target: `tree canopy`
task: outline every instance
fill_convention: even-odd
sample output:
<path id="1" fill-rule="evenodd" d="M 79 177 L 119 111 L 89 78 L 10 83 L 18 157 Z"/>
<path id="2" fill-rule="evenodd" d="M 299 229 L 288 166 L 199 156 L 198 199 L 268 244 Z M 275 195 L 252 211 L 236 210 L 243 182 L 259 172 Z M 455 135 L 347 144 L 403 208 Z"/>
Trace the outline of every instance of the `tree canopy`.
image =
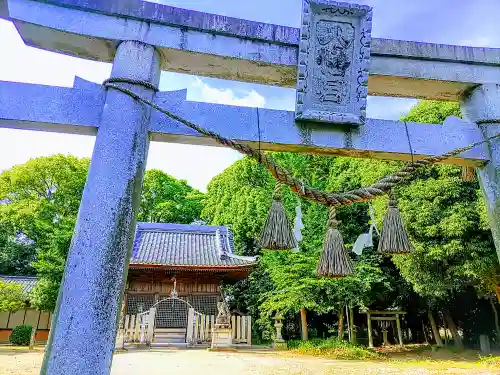
<path id="1" fill-rule="evenodd" d="M 283 202 L 292 223 L 297 205 L 301 207 L 305 227 L 299 248 L 292 252 L 262 251 L 256 241 L 266 218 L 271 202 L 275 181 L 268 171 L 250 158 L 242 158 L 210 181 L 206 195 L 159 170 L 146 171 L 138 216 L 138 221 L 188 223 L 201 219 L 215 225 L 227 225 L 233 230 L 238 253 L 242 255 L 259 255 L 259 265 L 246 280 L 225 287 L 233 307 L 251 314 L 262 330 L 272 330 L 270 316 L 278 312 L 292 319 L 300 309 L 307 309 L 318 322 L 317 327 L 330 323 L 331 318 L 346 307 L 383 309 L 398 308 L 413 311 L 406 317 L 419 327 L 428 310 L 439 309 L 446 313 L 447 319 L 455 314 L 467 335 L 478 328 L 472 317 L 480 312 L 469 303 L 485 296 L 490 301 L 495 291 L 500 301 L 500 268 L 489 228 L 485 207 L 477 180 L 463 181 L 460 167 L 449 165 L 434 165 L 419 170 L 411 181 L 395 188 L 400 210 L 415 251 L 411 254 L 383 257 L 375 251 L 378 237 L 374 237 L 374 246 L 357 255 L 351 249 L 357 237 L 368 230 L 370 223 L 369 204 L 364 203 L 338 208 L 337 213 L 341 233 L 356 270 L 354 275 L 340 279 L 325 279 L 317 276 L 316 267 L 321 254 L 328 213 L 327 207 L 299 199 L 287 188 L 283 187 Z M 21 275 L 36 272 L 40 280 L 31 296 L 33 305 L 43 310 L 52 310 L 55 303 L 90 161 L 69 156 L 55 155 L 35 159 L 0 174 L 0 273 Z M 368 185 L 401 166 L 401 162 L 307 155 L 292 153 L 272 153 L 272 157 L 308 185 L 328 191 L 345 191 Z M 449 116 L 460 116 L 458 104 L 423 100 L 401 120 L 418 122 L 441 123 Z M 387 204 L 387 197 L 381 197 L 370 203 L 374 210 L 376 223 L 380 229 Z"/>
<path id="2" fill-rule="evenodd" d="M 31 295 L 31 301 L 34 306 L 42 310 L 53 310 L 57 299 L 58 290 L 70 244 L 89 165 L 89 159 L 79 159 L 73 156 L 56 155 L 33 159 L 24 164 L 16 166 L 0 174 L 0 273 L 17 275 L 37 273 L 39 280 Z M 192 188 L 184 181 L 180 181 L 159 170 L 148 170 L 145 175 L 138 220 L 160 222 L 190 223 L 200 217 L 203 201 L 203 194 Z"/>
<path id="3" fill-rule="evenodd" d="M 365 307 L 375 302 L 377 296 L 375 290 L 387 295 L 391 289 L 388 277 L 381 268 L 382 258 L 376 254 L 368 252 L 355 260 L 357 273 L 353 276 L 342 279 L 325 279 L 316 277 L 316 268 L 322 247 L 328 212 L 326 207 L 306 201 L 301 202 L 287 189 L 283 189 L 283 201 L 291 219 L 295 214 L 295 206 L 301 205 L 305 227 L 299 253 L 290 252 L 260 251 L 256 241 L 269 209 L 275 182 L 268 172 L 251 159 L 245 158 L 233 164 L 209 183 L 203 215 L 214 225 L 231 224 L 239 251 L 243 254 L 261 255 L 260 267 L 246 280 L 238 284 L 228 287 L 235 307 L 249 311 L 257 320 L 263 329 L 270 329 L 269 317 L 277 312 L 284 314 L 297 312 L 302 308 L 319 313 L 342 310 L 344 306 Z M 313 186 L 325 189 L 334 189 L 339 182 L 331 177 L 343 172 L 346 168 L 345 159 L 293 154 L 272 154 L 278 161 Z M 352 245 L 358 235 L 368 229 L 367 205 L 356 205 L 339 210 L 337 217 L 341 220 L 341 229 L 346 243 Z M 346 190 L 356 186 L 358 179 L 345 175 L 342 183 Z"/>
<path id="4" fill-rule="evenodd" d="M 19 310 L 25 306 L 25 302 L 26 298 L 23 294 L 23 289 L 19 284 L 11 283 L 4 282 L 0 280 L 0 312 L 6 312 Z"/>
<path id="5" fill-rule="evenodd" d="M 363 307 L 376 306 L 383 308 L 411 306 L 418 309 L 430 306 L 444 306 L 472 286 L 483 296 L 498 287 L 498 261 L 487 222 L 484 205 L 477 180 L 462 182 L 460 166 L 436 165 L 420 170 L 413 181 L 395 189 L 399 200 L 399 206 L 415 250 L 413 254 L 383 258 L 370 249 L 366 249 L 360 257 L 350 253 L 356 265 L 355 276 L 335 280 L 321 279 L 316 276 L 315 271 L 321 250 L 325 228 L 327 209 L 319 205 L 301 201 L 305 227 L 299 253 L 261 251 L 255 243 L 270 204 L 274 182 L 270 174 L 252 160 L 245 158 L 235 163 L 213 179 L 209 186 L 203 213 L 212 224 L 231 224 L 241 252 L 245 254 L 261 254 L 261 263 L 257 275 L 244 282 L 244 287 L 233 286 L 234 303 L 260 318 L 260 322 L 273 311 L 298 311 L 301 307 L 322 314 L 332 310 L 337 311 L 346 305 Z M 401 166 L 400 162 L 291 154 L 272 153 L 275 159 L 309 185 L 329 191 L 344 191 L 368 185 Z M 367 204 L 356 204 L 338 210 L 337 215 L 346 246 L 350 248 L 359 234 L 367 231 L 369 220 Z M 441 123 L 449 116 L 460 116 L 458 104 L 423 100 L 401 120 L 428 123 Z M 372 202 L 379 228 L 386 209 L 387 198 L 380 198 Z M 284 203 L 291 218 L 295 216 L 294 207 L 299 201 L 289 192 L 284 193 Z M 248 291 L 259 294 L 260 298 L 250 297 Z"/>

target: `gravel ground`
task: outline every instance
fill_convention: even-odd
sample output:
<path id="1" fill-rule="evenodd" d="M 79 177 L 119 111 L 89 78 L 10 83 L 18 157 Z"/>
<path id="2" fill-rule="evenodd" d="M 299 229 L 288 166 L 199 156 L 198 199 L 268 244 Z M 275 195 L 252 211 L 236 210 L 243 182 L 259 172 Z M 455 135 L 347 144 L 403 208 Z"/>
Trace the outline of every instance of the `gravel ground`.
<path id="1" fill-rule="evenodd" d="M 112 375 L 157 375 L 161 374 L 178 375 L 222 375 L 226 374 L 251 375 L 279 375 L 283 374 L 304 375 L 341 375 L 393 375 L 400 374 L 423 375 L 451 374 L 455 375 L 470 374 L 481 375 L 500 374 L 499 371 L 482 367 L 474 368 L 474 364 L 462 363 L 452 364 L 455 368 L 448 368 L 449 364 L 443 365 L 415 363 L 413 367 L 411 363 L 399 364 L 387 362 L 335 361 L 314 357 L 282 355 L 275 353 L 233 353 L 211 352 L 204 350 L 166 350 L 162 351 L 141 351 L 125 353 L 115 355 L 112 368 Z M 8 350 L 0 350 L 0 375 L 28 375 L 39 374 L 43 354 L 41 351 L 27 352 Z"/>

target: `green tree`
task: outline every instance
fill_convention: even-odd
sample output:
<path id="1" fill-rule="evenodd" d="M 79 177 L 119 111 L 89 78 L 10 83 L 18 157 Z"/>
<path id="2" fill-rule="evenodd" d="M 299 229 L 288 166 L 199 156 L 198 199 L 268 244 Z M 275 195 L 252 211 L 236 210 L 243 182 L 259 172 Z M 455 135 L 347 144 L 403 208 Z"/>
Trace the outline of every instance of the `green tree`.
<path id="1" fill-rule="evenodd" d="M 141 203 L 138 218 L 139 221 L 153 222 L 164 222 L 188 224 L 200 218 L 203 202 L 204 195 L 191 187 L 183 180 L 178 180 L 159 170 L 153 170 L 146 171 L 141 198 Z"/>
<path id="2" fill-rule="evenodd" d="M 474 286 L 480 294 L 497 291 L 500 279 L 498 269 L 498 261 L 485 213 L 484 205 L 477 180 L 467 182 L 462 180 L 460 167 L 449 165 L 433 165 L 419 171 L 411 182 L 395 189 L 399 200 L 399 206 L 415 250 L 411 255 L 400 255 L 391 257 L 401 274 L 412 286 L 415 291 L 427 300 L 430 305 L 441 309 L 451 326 L 455 325 L 449 308 L 457 296 L 468 292 L 468 287 Z M 441 123 L 449 116 L 460 116 L 459 104 L 431 101 L 422 101 L 401 120 L 428 123 Z M 382 176 L 395 170 L 401 164 L 369 161 L 362 161 L 357 170 L 352 172 L 360 176 L 363 186 L 372 183 Z M 380 225 L 387 203 L 387 198 L 379 198 L 374 203 Z M 460 340 L 458 333 L 454 332 L 455 340 Z"/>
<path id="3" fill-rule="evenodd" d="M 9 275 L 29 275 L 35 273 L 31 263 L 35 260 L 35 247 L 32 241 L 27 240 L 21 236 L 16 236 L 14 230 L 6 223 L 0 222 L 0 274 Z"/>
<path id="4" fill-rule="evenodd" d="M 19 284 L 11 283 L 4 282 L 0 280 L 0 312 L 15 311 L 24 308 L 26 299 L 23 293 L 23 289 Z"/>
<path id="5" fill-rule="evenodd" d="M 316 278 L 315 269 L 323 240 L 327 210 L 320 205 L 302 201 L 303 218 L 305 225 L 300 254 L 263 252 L 257 278 L 251 277 L 244 285 L 249 290 L 261 292 L 261 299 L 246 299 L 248 310 L 266 316 L 273 311 L 295 311 L 303 307 L 321 313 L 340 309 L 343 305 L 392 307 L 405 305 L 425 311 L 428 305 L 439 307 L 448 315 L 447 304 L 472 285 L 482 295 L 499 290 L 500 272 L 477 181 L 462 182 L 460 166 L 436 165 L 419 171 L 412 182 L 395 189 L 399 198 L 399 205 L 409 233 L 416 250 L 410 255 L 392 256 L 392 262 L 369 251 L 354 259 L 357 271 L 355 275 L 341 280 L 325 280 Z M 212 180 L 209 186 L 204 213 L 214 224 L 231 224 L 241 253 L 261 254 L 256 242 L 270 203 L 274 181 L 266 171 L 249 159 L 243 159 L 234 164 Z M 308 184 L 329 191 L 344 191 L 373 183 L 381 177 L 398 169 L 404 163 L 372 160 L 296 155 L 298 154 L 272 154 L 278 162 Z M 448 116 L 460 116 L 458 104 L 423 100 L 401 120 L 407 121 L 437 123 L 443 122 Z M 349 248 L 359 234 L 367 231 L 367 204 L 357 204 L 337 210 L 337 216 L 340 220 L 345 243 Z M 373 201 L 379 227 L 387 204 L 386 197 Z M 292 218 L 297 201 L 285 189 L 283 202 Z M 416 296 L 410 287 L 421 296 L 420 302 L 415 303 Z"/>
<path id="6" fill-rule="evenodd" d="M 69 245 L 85 182 L 89 163 L 89 159 L 79 159 L 73 156 L 55 155 L 31 160 L 24 164 L 16 166 L 0 174 L 0 199 L 8 202 L 0 206 L 0 222 L 8 226 L 11 230 L 10 235 L 23 239 L 24 244 L 29 244 L 29 248 L 24 247 L 25 252 L 33 252 L 25 258 L 31 261 L 40 281 L 33 291 L 33 296 L 40 296 L 44 293 L 48 296 L 57 295 L 58 286 L 62 276 Z M 51 310 L 55 304 L 55 298 L 51 298 L 51 304 L 38 305 L 39 298 L 32 301 L 34 306 L 43 310 Z M 24 249 L 18 245 L 19 250 Z"/>
<path id="7" fill-rule="evenodd" d="M 70 245 L 89 165 L 89 159 L 79 159 L 72 156 L 55 155 L 31 160 L 24 164 L 16 166 L 0 174 L 0 273 L 20 275 L 36 273 L 39 280 L 32 293 L 31 301 L 34 306 L 42 310 L 52 311 L 55 306 L 59 285 L 63 275 L 65 262 Z M 191 187 L 184 181 L 179 181 L 159 170 L 150 170 L 146 172 L 139 216 L 139 220 L 159 222 L 189 223 L 200 218 L 204 195 Z"/>
<path id="8" fill-rule="evenodd" d="M 377 300 L 377 296 L 371 292 L 391 289 L 380 267 L 381 257 L 364 255 L 355 261 L 358 272 L 352 277 L 334 280 L 316 277 L 316 268 L 322 248 L 328 213 L 327 207 L 305 201 L 301 202 L 305 228 L 299 253 L 261 251 L 256 242 L 269 209 L 275 181 L 268 172 L 251 159 L 245 158 L 235 163 L 213 179 L 209 185 L 203 214 L 211 223 L 219 225 L 231 225 L 239 252 L 245 254 L 261 254 L 261 264 L 248 279 L 231 287 L 230 292 L 235 307 L 246 310 L 254 316 L 262 329 L 271 330 L 269 317 L 276 312 L 294 314 L 303 309 L 322 314 L 331 311 L 340 311 L 345 305 L 365 307 Z M 334 178 L 348 168 L 345 159 L 293 154 L 273 154 L 274 158 L 310 185 L 324 189 L 334 189 L 340 184 L 346 189 L 358 187 L 360 178 L 344 175 L 342 183 Z M 357 205 L 339 210 L 337 216 L 342 221 L 341 230 L 348 245 L 353 243 L 359 234 L 368 229 L 367 205 Z M 290 217 L 294 217 L 298 200 L 287 188 L 283 188 L 283 201 Z M 353 163 L 358 161 L 350 159 Z"/>

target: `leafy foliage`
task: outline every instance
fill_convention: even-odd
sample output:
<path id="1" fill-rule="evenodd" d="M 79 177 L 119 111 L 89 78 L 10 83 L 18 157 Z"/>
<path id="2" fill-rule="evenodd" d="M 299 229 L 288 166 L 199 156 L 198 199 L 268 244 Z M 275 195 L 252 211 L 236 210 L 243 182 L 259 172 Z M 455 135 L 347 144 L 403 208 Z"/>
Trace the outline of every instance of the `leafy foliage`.
<path id="1" fill-rule="evenodd" d="M 500 300 L 500 271 L 478 182 L 462 182 L 460 168 L 447 165 L 431 166 L 419 171 L 412 183 L 395 188 L 399 201 L 399 206 L 415 250 L 412 254 L 384 258 L 371 249 L 365 249 L 360 257 L 349 251 L 356 270 L 353 276 L 341 279 L 325 279 L 316 277 L 316 267 L 322 248 L 328 211 L 326 207 L 306 201 L 300 201 L 287 189 L 283 188 L 283 201 L 291 221 L 297 205 L 301 206 L 305 227 L 298 252 L 280 252 L 262 251 L 256 241 L 268 212 L 275 183 L 271 175 L 255 161 L 245 158 L 236 162 L 211 181 L 206 195 L 158 170 L 146 171 L 138 221 L 190 223 L 201 218 L 214 225 L 230 225 L 234 233 L 238 253 L 244 255 L 260 255 L 260 263 L 247 279 L 225 287 L 233 307 L 254 317 L 262 331 L 273 332 L 271 317 L 278 311 L 292 321 L 300 309 L 306 309 L 311 320 L 323 316 L 327 321 L 345 307 L 385 309 L 395 307 L 426 315 L 429 306 L 462 310 L 456 315 L 463 332 L 470 334 L 478 327 L 470 322 L 478 311 L 457 302 L 474 300 L 478 295 L 490 298 L 495 290 Z M 88 169 L 88 160 L 68 156 L 56 155 L 35 159 L 0 174 L 0 273 L 15 274 L 29 274 L 35 270 L 40 279 L 31 296 L 32 304 L 43 310 L 53 310 Z M 329 191 L 345 191 L 370 184 L 400 167 L 403 163 L 336 157 L 326 157 L 288 153 L 273 153 L 273 157 L 297 177 L 309 185 Z M 368 203 L 339 208 L 336 213 L 346 246 L 349 250 L 359 234 L 367 232 L 369 226 Z M 458 104 L 423 100 L 409 112 L 404 121 L 439 123 L 451 115 L 460 116 Z M 315 342 L 302 349 L 312 353 L 332 350 L 332 356 L 369 355 L 330 339 L 326 342 Z M 372 202 L 379 229 L 387 204 L 387 198 L 380 198 Z M 408 314 L 407 323 L 412 319 L 420 331 L 422 319 Z"/>
<path id="2" fill-rule="evenodd" d="M 246 280 L 227 289 L 232 298 L 233 307 L 247 311 L 252 314 L 263 331 L 272 332 L 270 317 L 277 312 L 283 314 L 296 313 L 302 308 L 321 314 L 341 309 L 345 306 L 366 307 L 377 299 L 372 290 L 387 293 L 391 288 L 380 266 L 382 259 L 377 255 L 367 253 L 355 260 L 357 272 L 354 276 L 342 279 L 325 279 L 316 277 L 316 267 L 321 252 L 328 211 L 326 207 L 305 201 L 301 203 L 305 227 L 299 253 L 285 252 L 261 251 L 257 245 L 256 240 L 268 212 L 275 182 L 267 171 L 250 159 L 246 158 L 237 162 L 213 179 L 209 186 L 203 215 L 213 224 L 231 224 L 239 251 L 244 254 L 261 255 L 260 267 Z M 342 175 L 346 189 L 359 186 L 360 178 L 342 174 L 347 168 L 345 159 L 292 154 L 272 154 L 277 160 L 311 185 L 325 189 L 336 188 L 334 175 Z M 346 242 L 352 244 L 360 233 L 368 229 L 367 205 L 357 205 L 339 210 L 337 217 L 342 221 L 341 230 Z M 299 202 L 290 191 L 284 190 L 283 201 L 291 219 L 294 215 L 295 207 Z"/>
<path id="3" fill-rule="evenodd" d="M 417 251 L 409 256 L 394 256 L 393 260 L 400 270 L 402 275 L 412 284 L 418 293 L 434 300 L 450 298 L 455 293 L 463 290 L 469 285 L 473 285 L 478 289 L 488 289 L 484 283 L 489 283 L 490 292 L 495 286 L 492 280 L 498 272 L 498 260 L 487 221 L 485 207 L 477 180 L 469 182 L 462 181 L 460 168 L 448 165 L 436 165 L 427 168 L 419 173 L 416 181 L 398 190 L 401 210 L 408 230 Z M 403 120 L 433 123 L 440 123 L 449 115 L 460 116 L 458 103 L 424 101 L 412 109 Z"/>
<path id="4" fill-rule="evenodd" d="M 434 124 L 440 124 L 444 122 L 448 116 L 462 117 L 461 115 L 459 103 L 455 102 L 447 102 L 431 100 L 424 100 L 410 110 L 407 116 L 402 119 L 404 121 Z"/>
<path id="5" fill-rule="evenodd" d="M 344 306 L 386 308 L 407 306 L 425 313 L 428 305 L 441 306 L 473 286 L 483 295 L 499 289 L 498 263 L 487 221 L 485 208 L 477 181 L 467 182 L 461 181 L 461 168 L 448 165 L 431 166 L 419 172 L 413 182 L 396 189 L 403 218 L 416 251 L 412 254 L 383 258 L 367 248 L 360 257 L 351 254 L 356 266 L 355 276 L 338 280 L 318 279 L 314 271 L 321 251 L 327 214 L 327 209 L 321 205 L 301 202 L 305 227 L 299 253 L 273 252 L 261 252 L 255 242 L 264 221 L 270 203 L 274 182 L 269 173 L 248 158 L 237 162 L 213 179 L 209 187 L 203 214 L 214 224 L 231 224 L 241 253 L 262 255 L 259 269 L 244 283 L 232 287 L 233 304 L 252 313 L 263 328 L 271 329 L 269 317 L 276 312 L 296 312 L 301 308 L 320 314 L 338 311 Z M 278 162 L 308 184 L 328 191 L 344 191 L 373 183 L 383 176 L 396 170 L 403 163 L 371 160 L 291 154 L 272 154 Z M 368 230 L 367 204 L 357 204 L 337 210 L 337 216 L 342 222 L 340 230 L 349 249 L 358 235 Z M 460 116 L 458 104 L 423 100 L 409 112 L 403 121 L 441 123 L 449 116 Z M 380 198 L 373 202 L 379 229 L 387 204 L 387 198 Z M 290 194 L 285 194 L 285 205 L 292 218 L 297 200 Z M 259 293 L 260 299 L 249 294 Z"/>
<path id="6" fill-rule="evenodd" d="M 27 246 L 32 253 L 28 257 L 40 279 L 40 284 L 35 287 L 33 296 L 40 295 L 43 286 L 52 285 L 56 290 L 45 290 L 49 296 L 57 293 L 57 287 L 62 277 L 64 265 L 86 178 L 89 163 L 89 159 L 79 159 L 73 156 L 55 155 L 31 160 L 24 164 L 16 166 L 0 174 L 0 200 L 4 199 L 8 202 L 0 207 L 0 221 L 11 228 L 11 235 L 22 239 L 22 246 Z M 55 304 L 55 299 L 51 300 L 50 306 L 37 304 L 40 299 L 36 298 L 31 302 L 34 306 L 43 310 L 51 310 Z"/>
<path id="7" fill-rule="evenodd" d="M 26 346 L 30 344 L 31 335 L 32 327 L 31 325 L 20 325 L 15 327 L 9 337 L 9 342 L 13 344 L 14 345 L 22 346 Z"/>
<path id="8" fill-rule="evenodd" d="M 354 344 L 331 337 L 325 340 L 314 339 L 306 342 L 293 340 L 287 342 L 288 348 L 294 352 L 302 354 L 320 356 L 338 360 L 362 360 L 379 359 L 383 358 L 383 355 L 373 350 L 368 349 L 363 346 Z"/>
<path id="9" fill-rule="evenodd" d="M 0 274 L 9 275 L 29 275 L 35 273 L 31 263 L 35 260 L 35 247 L 33 243 L 23 241 L 22 237 L 14 235 L 15 232 L 8 223 L 0 222 Z"/>
<path id="10" fill-rule="evenodd" d="M 18 284 L 4 282 L 0 280 L 0 312 L 15 311 L 24 308 L 26 299 L 23 293 L 22 287 Z"/>
<path id="11" fill-rule="evenodd" d="M 188 224 L 200 218 L 203 202 L 204 195 L 198 191 L 189 186 L 186 181 L 178 180 L 159 170 L 148 170 L 145 175 L 141 199 L 141 204 L 138 216 L 138 221 L 153 222 L 163 222 Z"/>
<path id="12" fill-rule="evenodd" d="M 37 309 L 49 311 L 54 309 L 57 298 L 59 285 L 63 275 L 65 262 L 69 249 L 89 165 L 89 159 L 79 159 L 73 156 L 56 155 L 29 160 L 26 164 L 16 166 L 0 174 L 0 273 L 20 275 L 36 273 L 39 280 L 31 295 L 31 302 Z M 193 189 L 183 181 L 179 181 L 158 170 L 151 170 L 146 172 L 139 216 L 138 220 L 189 223 L 199 218 L 203 202 L 203 194 Z"/>

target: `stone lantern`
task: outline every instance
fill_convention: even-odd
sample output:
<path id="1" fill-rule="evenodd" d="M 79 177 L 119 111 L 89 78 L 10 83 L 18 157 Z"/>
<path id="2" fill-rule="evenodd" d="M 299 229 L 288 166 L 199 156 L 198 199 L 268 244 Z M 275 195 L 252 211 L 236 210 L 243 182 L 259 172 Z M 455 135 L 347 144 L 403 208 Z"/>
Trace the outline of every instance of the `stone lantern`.
<path id="1" fill-rule="evenodd" d="M 285 340 L 283 339 L 281 331 L 283 326 L 282 321 L 282 317 L 279 313 L 273 318 L 275 319 L 275 323 L 274 325 L 276 329 L 276 334 L 273 346 L 275 350 L 286 350 L 287 346 Z"/>

